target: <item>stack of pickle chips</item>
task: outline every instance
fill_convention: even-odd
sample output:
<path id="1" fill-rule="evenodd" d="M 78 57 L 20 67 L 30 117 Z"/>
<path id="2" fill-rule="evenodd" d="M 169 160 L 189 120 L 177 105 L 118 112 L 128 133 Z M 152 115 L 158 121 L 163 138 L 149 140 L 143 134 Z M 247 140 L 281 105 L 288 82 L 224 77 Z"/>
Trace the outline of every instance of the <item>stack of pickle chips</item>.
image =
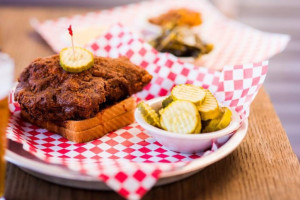
<path id="1" fill-rule="evenodd" d="M 162 29 L 162 34 L 155 39 L 149 43 L 157 50 L 161 52 L 167 52 L 172 54 L 178 57 L 192 57 L 197 58 L 205 54 L 208 54 L 213 48 L 213 44 L 208 44 L 201 40 L 199 36 L 192 31 L 192 29 L 186 26 L 176 26 L 172 24 L 167 24 Z"/>
<path id="2" fill-rule="evenodd" d="M 186 134 L 207 133 L 217 131 L 226 128 L 230 123 L 232 114 L 229 108 L 225 107 L 220 107 L 217 100 L 210 91 L 201 87 L 188 84 L 175 86 L 170 93 L 172 94 L 163 100 L 161 109 L 157 112 L 146 103 L 142 101 L 137 105 L 144 119 L 149 124 L 168 131 L 177 133 Z"/>

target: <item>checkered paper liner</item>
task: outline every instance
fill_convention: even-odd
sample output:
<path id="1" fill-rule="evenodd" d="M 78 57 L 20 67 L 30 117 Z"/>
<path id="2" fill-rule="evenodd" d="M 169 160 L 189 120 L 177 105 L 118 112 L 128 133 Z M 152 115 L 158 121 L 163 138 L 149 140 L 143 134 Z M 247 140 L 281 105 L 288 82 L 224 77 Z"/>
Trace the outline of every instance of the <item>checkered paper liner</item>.
<path id="1" fill-rule="evenodd" d="M 77 144 L 71 142 L 57 134 L 52 133 L 27 122 L 20 117 L 20 107 L 13 99 L 13 90 L 10 95 L 9 107 L 12 113 L 7 132 L 7 137 L 12 140 L 23 144 L 23 148 L 27 151 L 48 163 L 61 165 L 79 173 L 97 177 L 122 196 L 129 199 L 139 199 L 155 184 L 162 172 L 168 172 L 180 169 L 195 160 L 214 152 L 227 142 L 230 136 L 224 137 L 218 140 L 213 140 L 210 148 L 205 151 L 192 154 L 179 153 L 168 150 L 148 135 L 142 127 L 135 123 L 108 134 L 103 137 L 87 143 Z M 159 53 L 147 43 L 118 23 L 111 27 L 106 34 L 98 38 L 87 46 L 95 55 L 113 57 L 126 56 L 134 63 L 144 68 L 154 76 L 151 82 L 142 92 L 135 95 L 141 99 L 149 99 L 169 94 L 170 89 L 175 85 L 183 83 L 190 83 L 210 89 L 216 96 L 221 103 L 235 109 L 240 115 L 242 120 L 248 116 L 249 106 L 257 93 L 266 76 L 268 61 L 258 63 L 230 66 L 226 66 L 222 72 L 215 71 L 205 68 L 200 68 L 188 63 L 184 63 L 174 56 L 170 54 Z"/>
<path id="2" fill-rule="evenodd" d="M 87 34 L 81 34 L 87 32 L 91 33 L 96 28 L 108 29 L 112 24 L 121 23 L 131 31 L 137 34 L 143 39 L 152 37 L 158 33 L 157 28 L 147 22 L 149 18 L 157 16 L 169 10 L 183 7 L 198 11 L 202 14 L 203 24 L 194 30 L 203 40 L 213 44 L 215 49 L 207 55 L 202 56 L 196 65 L 204 66 L 213 69 L 222 70 L 224 66 L 245 63 L 259 62 L 263 60 L 267 60 L 274 55 L 284 50 L 289 40 L 289 36 L 282 34 L 267 33 L 255 29 L 225 17 L 207 0 L 189 0 L 185 1 L 179 0 L 156 0 L 152 1 L 146 1 L 134 4 L 131 4 L 111 9 L 88 13 L 84 15 L 76 15 L 72 17 L 49 20 L 40 23 L 36 20 L 32 20 L 32 24 L 35 29 L 47 42 L 55 52 L 59 52 L 63 48 L 72 44 L 67 31 L 67 27 L 71 24 L 73 25 L 75 43 L 77 38 L 87 36 Z"/>

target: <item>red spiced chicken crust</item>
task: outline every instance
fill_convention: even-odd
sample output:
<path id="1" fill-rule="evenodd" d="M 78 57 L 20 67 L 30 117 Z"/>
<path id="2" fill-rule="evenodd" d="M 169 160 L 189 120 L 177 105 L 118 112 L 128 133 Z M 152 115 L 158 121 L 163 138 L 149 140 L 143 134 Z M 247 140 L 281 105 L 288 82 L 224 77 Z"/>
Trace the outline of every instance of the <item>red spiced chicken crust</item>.
<path id="1" fill-rule="evenodd" d="M 151 81 L 152 77 L 147 71 L 133 64 L 126 58 L 120 58 L 116 59 L 100 57 L 94 57 L 94 67 L 80 73 L 70 73 L 63 70 L 59 63 L 59 55 L 55 55 L 50 57 L 36 59 L 22 72 L 15 93 L 15 100 L 18 101 L 22 109 L 28 113 L 33 119 L 49 121 L 76 120 L 80 120 L 93 117 L 103 108 L 108 104 L 112 104 L 124 99 L 129 96 L 140 91 Z"/>

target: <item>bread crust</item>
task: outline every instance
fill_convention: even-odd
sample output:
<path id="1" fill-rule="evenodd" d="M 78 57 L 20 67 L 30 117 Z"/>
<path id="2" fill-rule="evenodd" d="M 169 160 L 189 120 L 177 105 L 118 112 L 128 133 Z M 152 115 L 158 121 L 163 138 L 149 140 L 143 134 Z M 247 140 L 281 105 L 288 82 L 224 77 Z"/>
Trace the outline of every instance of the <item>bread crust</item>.
<path id="1" fill-rule="evenodd" d="M 59 134 L 71 141 L 78 143 L 88 142 L 101 137 L 108 133 L 119 129 L 134 122 L 134 112 L 136 105 L 135 97 L 130 97 L 122 101 L 100 111 L 95 117 L 83 120 L 76 121 L 72 120 L 68 120 L 61 123 L 59 125 L 54 122 L 48 121 L 38 121 L 31 118 L 29 114 L 25 111 L 21 109 L 21 114 L 23 118 L 34 124 L 38 126 Z"/>
<path id="2" fill-rule="evenodd" d="M 111 106 L 107 109 L 101 110 L 101 111 L 97 113 L 95 117 L 83 120 L 70 120 L 64 121 L 58 126 L 61 126 L 67 129 L 74 131 L 81 131 L 85 130 L 90 129 L 111 119 L 124 113 L 132 110 L 135 109 L 136 105 L 136 100 L 134 97 L 130 97 L 118 103 Z"/>

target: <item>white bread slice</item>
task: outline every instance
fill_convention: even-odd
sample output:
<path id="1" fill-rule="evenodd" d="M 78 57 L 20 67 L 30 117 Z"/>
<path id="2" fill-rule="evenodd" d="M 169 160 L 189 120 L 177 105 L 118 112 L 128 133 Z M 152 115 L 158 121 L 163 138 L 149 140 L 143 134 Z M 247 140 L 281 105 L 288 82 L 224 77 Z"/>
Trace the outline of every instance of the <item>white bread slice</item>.
<path id="1" fill-rule="evenodd" d="M 110 132 L 121 128 L 134 122 L 134 114 L 135 106 L 136 102 L 134 98 L 130 97 L 99 112 L 95 117 L 84 120 L 76 121 L 72 120 L 68 120 L 62 123 L 64 126 L 59 126 L 52 122 L 48 121 L 44 122 L 35 120 L 30 117 L 24 110 L 21 110 L 22 117 L 26 119 L 30 122 L 38 126 L 59 134 L 71 141 L 78 143 L 88 142 L 95 139 L 99 138 Z"/>
<path id="2" fill-rule="evenodd" d="M 95 117 L 83 120 L 76 121 L 74 120 L 69 120 L 62 122 L 63 123 L 58 125 L 61 126 L 67 129 L 75 131 L 81 131 L 93 128 L 94 127 L 115 117 L 131 110 L 135 109 L 136 105 L 136 100 L 134 97 L 130 97 L 126 99 L 105 109 L 102 110 L 98 113 L 97 113 Z"/>

